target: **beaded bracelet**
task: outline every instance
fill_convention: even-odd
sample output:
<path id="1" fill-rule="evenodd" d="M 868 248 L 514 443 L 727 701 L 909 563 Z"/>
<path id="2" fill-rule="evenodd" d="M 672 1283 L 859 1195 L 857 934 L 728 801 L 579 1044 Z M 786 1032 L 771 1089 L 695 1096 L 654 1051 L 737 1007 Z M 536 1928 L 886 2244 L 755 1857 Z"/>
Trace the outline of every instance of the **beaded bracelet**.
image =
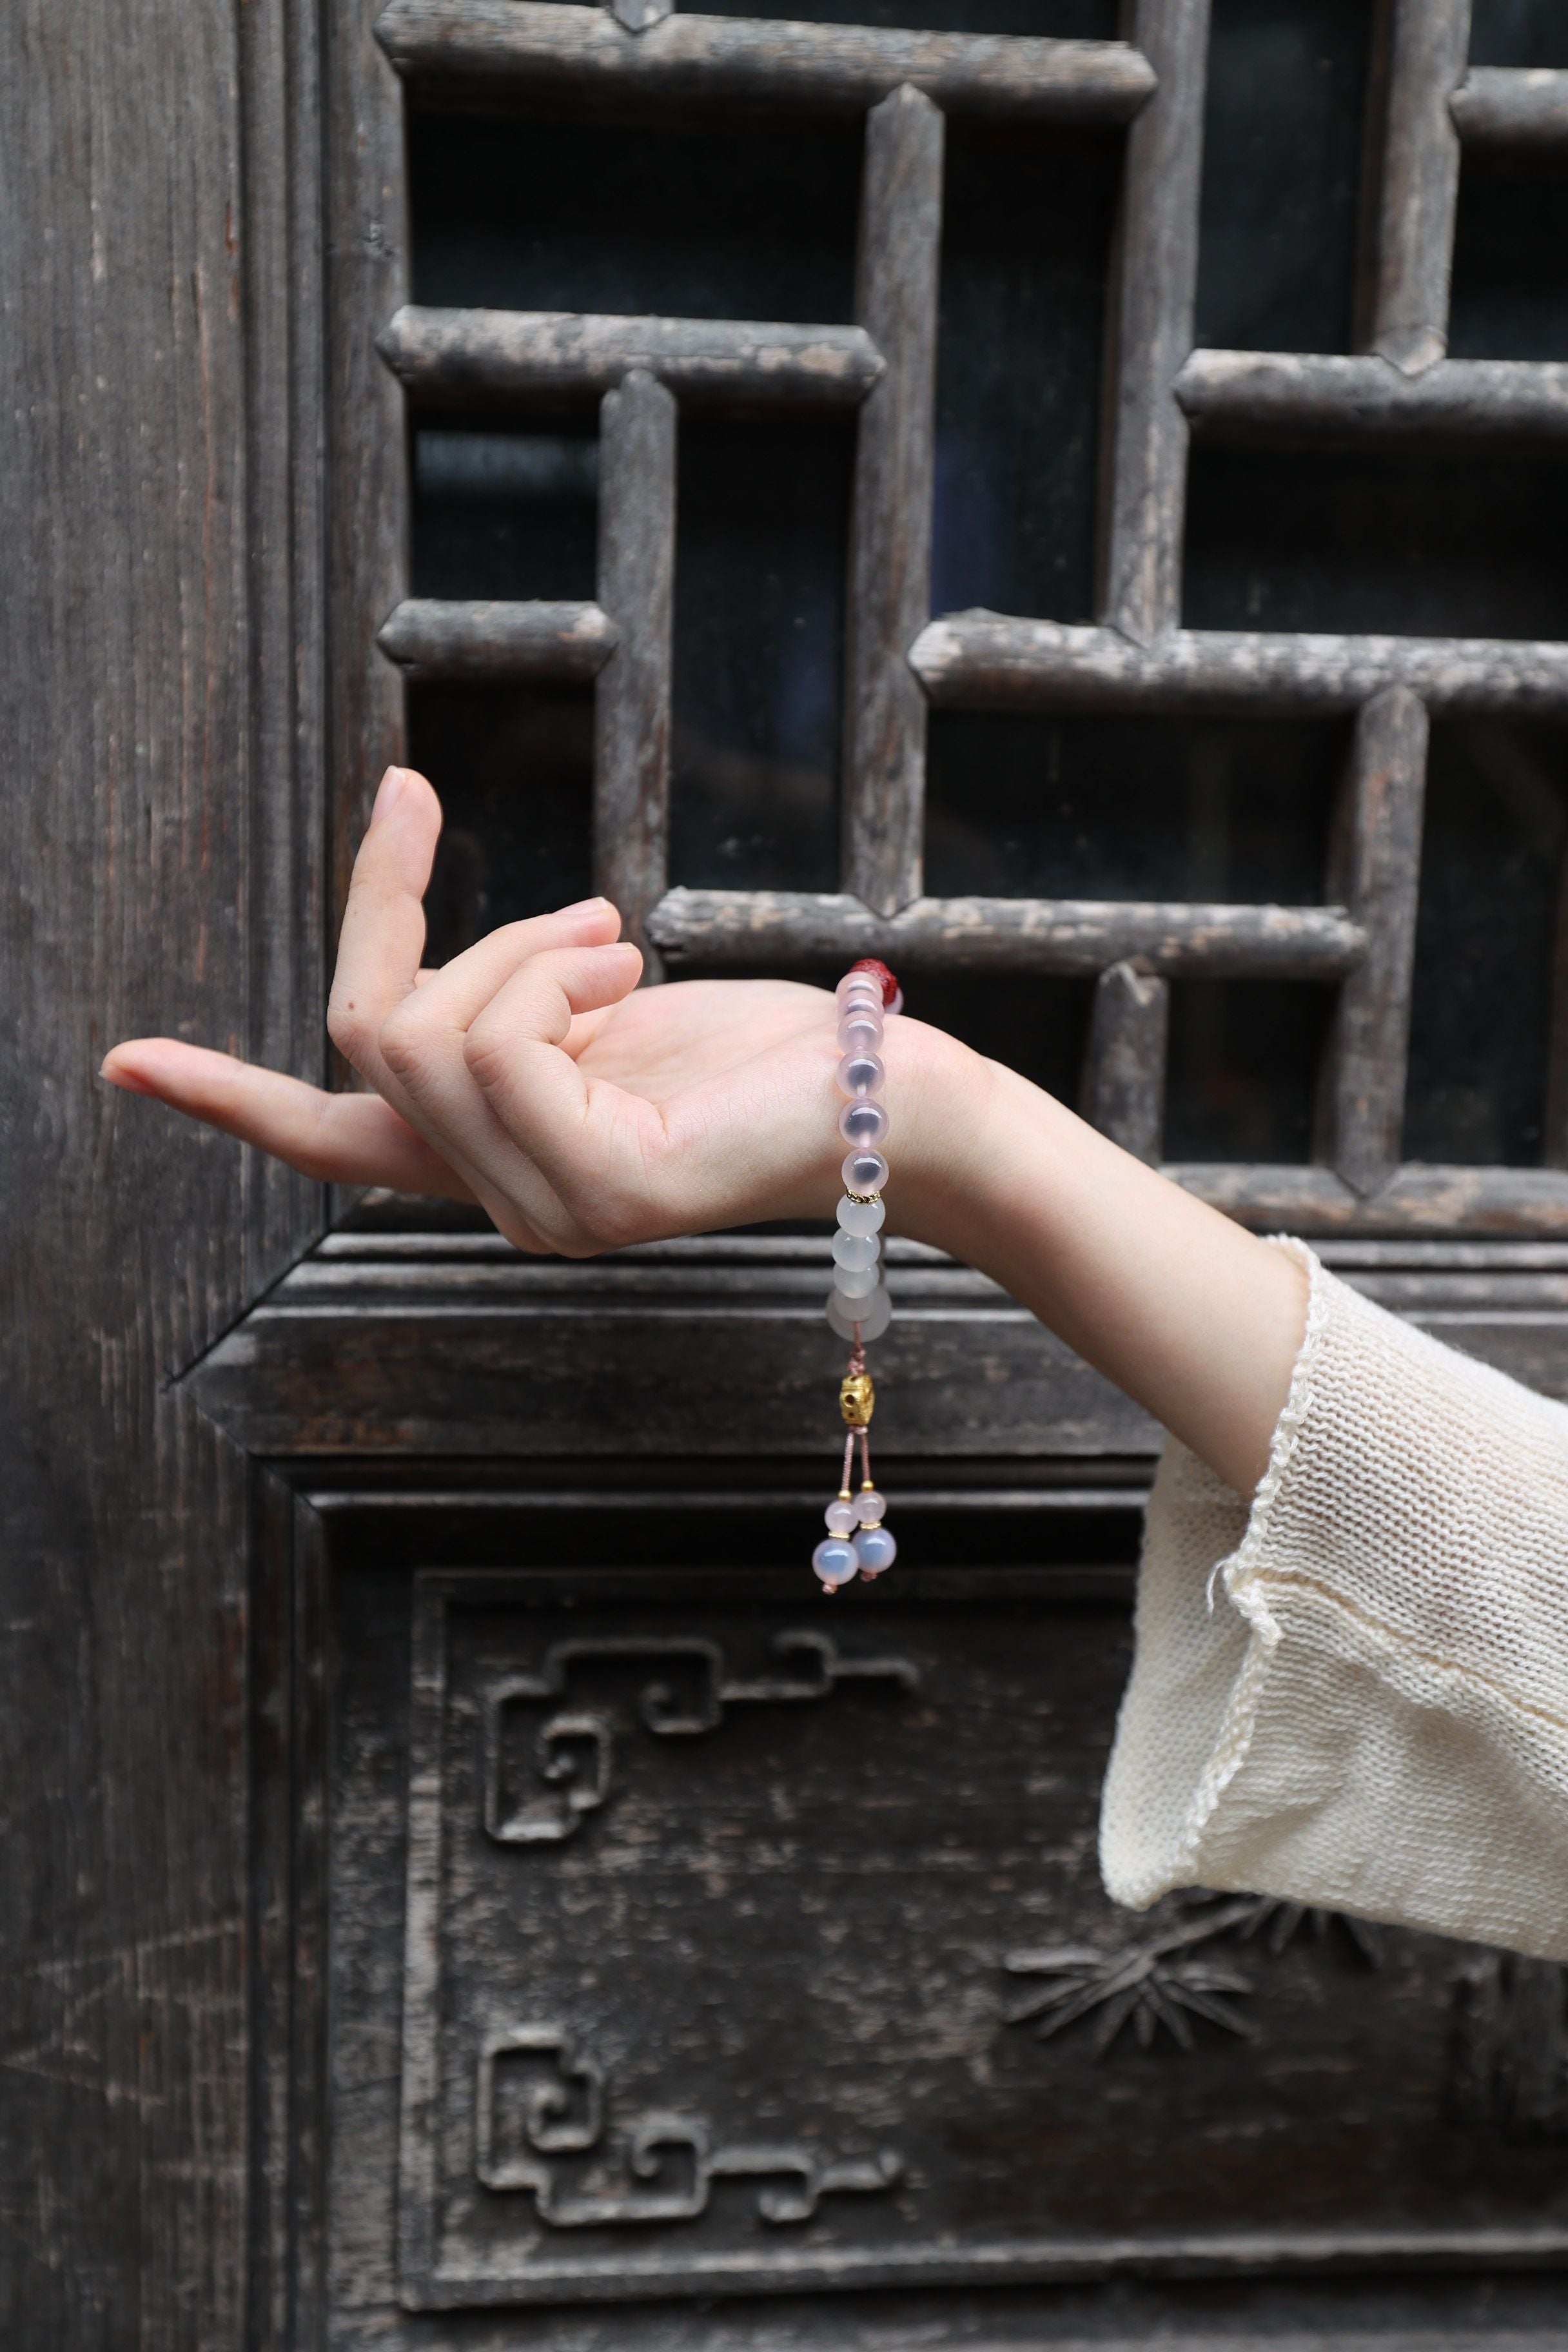
<path id="1" fill-rule="evenodd" d="M 879 1271 L 880 1233 L 886 1213 L 880 1194 L 889 1171 L 881 1150 L 889 1130 L 888 1113 L 877 1095 L 886 1075 L 881 1056 L 884 1011 L 900 1011 L 903 999 L 892 971 L 874 958 L 854 964 L 837 985 L 838 1086 L 847 1099 L 838 1119 L 839 1134 L 850 1147 L 841 1167 L 846 1196 L 839 1202 L 833 1251 L 835 1272 L 826 1312 L 834 1332 L 852 1344 L 838 1398 L 845 1435 L 841 1486 L 824 1514 L 829 1534 L 813 1551 L 812 1565 L 827 1595 L 859 1575 L 870 1580 L 893 1563 L 896 1541 L 882 1524 L 887 1506 L 871 1478 L 868 1432 L 875 1404 L 874 1385 L 865 1368 L 865 1345 L 887 1330 L 892 1306 Z M 858 1493 L 850 1492 L 857 1444 L 862 1475 Z"/>

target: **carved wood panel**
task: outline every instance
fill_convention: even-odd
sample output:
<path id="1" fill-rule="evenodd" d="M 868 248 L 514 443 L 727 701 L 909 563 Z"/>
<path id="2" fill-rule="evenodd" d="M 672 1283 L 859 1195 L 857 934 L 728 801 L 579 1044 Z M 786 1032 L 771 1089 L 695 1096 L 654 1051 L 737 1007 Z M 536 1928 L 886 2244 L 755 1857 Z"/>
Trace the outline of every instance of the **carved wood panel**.
<path id="1" fill-rule="evenodd" d="M 1127 1658 L 1122 1607 L 1069 1599 L 1048 1570 L 919 1571 L 826 1625 L 786 1571 L 435 1570 L 346 1580 L 336 1621 L 344 1682 L 331 1809 L 336 2075 L 356 2088 L 339 2115 L 336 2276 L 342 2307 L 423 2309 L 1037 2282 L 1166 2273 L 1235 2275 L 1537 2263 L 1568 2255 L 1563 1971 L 1495 1963 L 1433 1938 L 1363 1929 L 1245 1898 L 1181 1897 L 1138 1919 L 1108 1906 L 1093 1859 L 1098 1782 Z"/>

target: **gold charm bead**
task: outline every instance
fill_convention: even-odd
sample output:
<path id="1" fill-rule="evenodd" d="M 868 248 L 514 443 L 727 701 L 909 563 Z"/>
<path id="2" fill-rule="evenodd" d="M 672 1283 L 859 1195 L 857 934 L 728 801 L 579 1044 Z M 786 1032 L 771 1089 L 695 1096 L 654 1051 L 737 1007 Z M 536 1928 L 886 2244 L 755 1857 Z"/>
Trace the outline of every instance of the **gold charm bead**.
<path id="1" fill-rule="evenodd" d="M 866 1428 L 869 1423 L 875 1408 L 875 1389 L 870 1374 L 863 1372 L 844 1375 L 840 1388 L 840 1407 L 843 1422 L 851 1428 Z"/>

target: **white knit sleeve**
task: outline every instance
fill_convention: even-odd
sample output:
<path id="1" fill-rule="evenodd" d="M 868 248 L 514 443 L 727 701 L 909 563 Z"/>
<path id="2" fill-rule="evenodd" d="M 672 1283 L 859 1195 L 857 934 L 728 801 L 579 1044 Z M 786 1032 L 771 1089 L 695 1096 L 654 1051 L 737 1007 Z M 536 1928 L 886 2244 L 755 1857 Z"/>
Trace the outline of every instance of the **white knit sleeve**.
<path id="1" fill-rule="evenodd" d="M 1257 1892 L 1568 1960 L 1568 1409 L 1441 1345 L 1337 1282 L 1300 1243 L 1285 1243 L 1310 1273 L 1308 1326 L 1265 1475 L 1249 1507 L 1179 1444 L 1168 1443 L 1151 1501 L 1138 1594 L 1135 1659 L 1106 1780 L 1100 1831 L 1101 1871 L 1112 1897 L 1140 1909 L 1177 1885 Z"/>

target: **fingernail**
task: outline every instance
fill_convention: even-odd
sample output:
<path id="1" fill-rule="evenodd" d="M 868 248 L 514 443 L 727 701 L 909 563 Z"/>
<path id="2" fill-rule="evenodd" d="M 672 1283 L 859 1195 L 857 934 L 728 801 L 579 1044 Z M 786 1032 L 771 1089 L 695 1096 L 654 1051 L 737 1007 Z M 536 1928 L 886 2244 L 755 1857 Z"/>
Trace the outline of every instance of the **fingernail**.
<path id="1" fill-rule="evenodd" d="M 117 1072 L 110 1069 L 106 1061 L 100 1067 L 99 1076 L 106 1082 L 122 1090 L 143 1094 L 149 1091 L 147 1087 L 135 1076 L 127 1072 Z"/>
<path id="2" fill-rule="evenodd" d="M 370 822 L 373 826 L 385 819 L 393 811 L 403 791 L 405 779 L 405 772 L 395 766 L 388 768 L 380 783 L 373 807 Z"/>
<path id="3" fill-rule="evenodd" d="M 610 903 L 600 894 L 566 906 L 558 910 L 562 915 L 574 914 L 604 908 Z"/>

